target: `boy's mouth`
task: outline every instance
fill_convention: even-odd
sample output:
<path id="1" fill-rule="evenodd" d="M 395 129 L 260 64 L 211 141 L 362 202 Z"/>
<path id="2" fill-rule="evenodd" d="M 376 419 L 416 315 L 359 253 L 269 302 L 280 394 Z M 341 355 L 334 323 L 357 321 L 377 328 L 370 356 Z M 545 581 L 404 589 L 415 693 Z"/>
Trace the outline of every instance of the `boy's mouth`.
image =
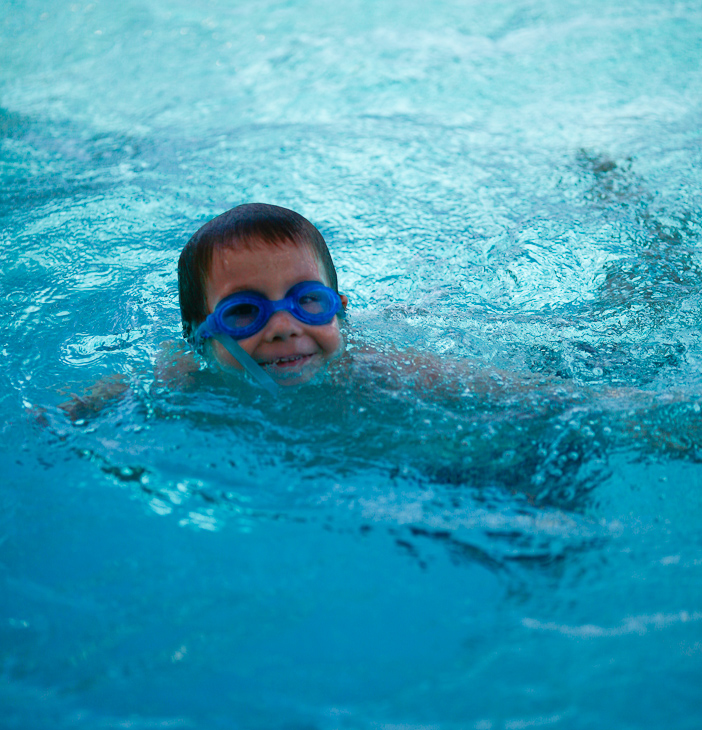
<path id="1" fill-rule="evenodd" d="M 271 367 L 291 368 L 308 362 L 315 355 L 311 354 L 306 355 L 292 355 L 260 362 L 259 364 L 263 367 Z"/>

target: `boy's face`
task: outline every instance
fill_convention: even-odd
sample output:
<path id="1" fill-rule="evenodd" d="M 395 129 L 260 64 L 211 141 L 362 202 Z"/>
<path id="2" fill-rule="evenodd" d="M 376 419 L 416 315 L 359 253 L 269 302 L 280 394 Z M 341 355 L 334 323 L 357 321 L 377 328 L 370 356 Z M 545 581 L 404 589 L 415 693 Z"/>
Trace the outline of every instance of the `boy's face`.
<path id="1" fill-rule="evenodd" d="M 283 299 L 295 284 L 305 281 L 317 281 L 329 285 L 311 248 L 291 244 L 275 247 L 263 244 L 259 247 L 235 249 L 225 248 L 214 252 L 205 289 L 208 313 L 213 312 L 219 301 L 232 294 L 245 291 L 254 291 L 273 301 Z M 307 325 L 285 310 L 274 313 L 261 330 L 250 337 L 238 341 L 242 348 L 281 385 L 294 385 L 308 382 L 318 370 L 343 349 L 343 342 L 336 315 L 327 325 Z M 213 342 L 214 352 L 219 362 L 237 368 L 241 367 L 218 342 Z M 342 305 L 346 307 L 348 300 L 341 294 Z"/>

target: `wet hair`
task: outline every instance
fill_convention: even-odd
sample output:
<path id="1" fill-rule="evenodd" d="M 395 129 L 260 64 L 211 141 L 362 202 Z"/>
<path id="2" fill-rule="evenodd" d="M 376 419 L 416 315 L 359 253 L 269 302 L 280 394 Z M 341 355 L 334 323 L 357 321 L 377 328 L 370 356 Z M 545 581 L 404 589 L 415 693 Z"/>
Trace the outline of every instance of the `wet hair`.
<path id="1" fill-rule="evenodd" d="M 216 217 L 205 224 L 195 233 L 182 250 L 178 264 L 179 299 L 184 337 L 191 342 L 199 325 L 207 318 L 208 312 L 205 293 L 210 266 L 215 252 L 220 250 L 253 249 L 264 246 L 279 247 L 290 245 L 309 248 L 317 259 L 330 287 L 338 293 L 338 285 L 336 271 L 326 243 L 318 230 L 307 219 L 291 210 L 270 204 L 254 203 L 238 206 Z"/>

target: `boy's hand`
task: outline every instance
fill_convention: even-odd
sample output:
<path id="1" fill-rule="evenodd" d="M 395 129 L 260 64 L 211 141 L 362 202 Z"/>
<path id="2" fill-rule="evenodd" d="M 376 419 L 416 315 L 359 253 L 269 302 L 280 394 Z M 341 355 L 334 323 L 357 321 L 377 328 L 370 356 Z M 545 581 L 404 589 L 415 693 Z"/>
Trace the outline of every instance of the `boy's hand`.
<path id="1" fill-rule="evenodd" d="M 60 409 L 64 411 L 71 421 L 75 422 L 81 420 L 88 419 L 95 416 L 106 407 L 121 397 L 128 391 L 129 386 L 123 375 L 115 375 L 102 378 L 87 390 L 83 396 L 72 394 L 71 399 L 59 405 Z"/>

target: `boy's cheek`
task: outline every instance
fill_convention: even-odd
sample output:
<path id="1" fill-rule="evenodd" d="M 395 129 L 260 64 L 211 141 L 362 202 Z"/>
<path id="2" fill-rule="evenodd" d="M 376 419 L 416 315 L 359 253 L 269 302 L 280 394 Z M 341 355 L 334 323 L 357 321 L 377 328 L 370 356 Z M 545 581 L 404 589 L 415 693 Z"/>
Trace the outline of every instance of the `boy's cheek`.
<path id="1" fill-rule="evenodd" d="M 339 327 L 337 321 L 329 325 L 330 329 L 326 336 L 324 343 L 320 343 L 324 352 L 325 357 L 328 359 L 336 357 L 342 354 L 345 349 L 346 345 L 344 336 Z"/>

